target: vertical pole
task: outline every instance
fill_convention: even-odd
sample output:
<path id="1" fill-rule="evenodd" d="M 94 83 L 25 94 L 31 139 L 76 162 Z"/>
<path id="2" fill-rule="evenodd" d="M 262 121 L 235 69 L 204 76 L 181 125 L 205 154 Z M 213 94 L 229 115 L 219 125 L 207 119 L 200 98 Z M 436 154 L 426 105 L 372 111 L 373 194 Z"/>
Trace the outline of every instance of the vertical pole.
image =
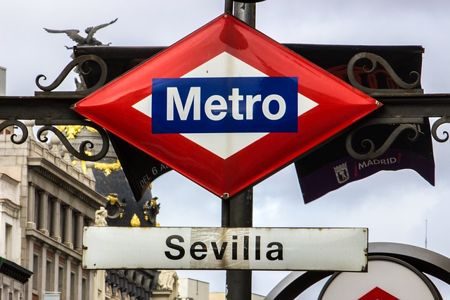
<path id="1" fill-rule="evenodd" d="M 253 204 L 253 191 L 251 187 L 239 194 L 228 199 L 222 199 L 222 227 L 252 227 L 253 212 L 252 208 Z M 226 300 L 244 300 L 251 299 L 252 277 L 252 272 L 249 270 L 226 270 Z"/>
<path id="2" fill-rule="evenodd" d="M 232 14 L 233 12 L 233 0 L 225 0 L 225 7 L 224 12 L 227 14 Z"/>
<path id="3" fill-rule="evenodd" d="M 256 7 L 255 3 L 245 3 L 234 1 L 234 4 L 233 15 L 237 18 L 246 23 L 251 27 L 255 27 L 256 13 Z"/>
<path id="4" fill-rule="evenodd" d="M 253 211 L 253 191 L 251 187 L 239 194 L 228 199 L 222 199 L 222 227 L 252 227 Z M 249 270 L 228 270 L 226 273 L 226 300 L 246 300 L 251 299 L 252 277 L 252 272 Z M 228 13 L 233 9 L 233 15 L 239 19 L 245 22 L 250 26 L 255 27 L 255 3 L 246 3 L 234 2 L 234 6 L 232 0 L 225 0 L 225 12 Z"/>

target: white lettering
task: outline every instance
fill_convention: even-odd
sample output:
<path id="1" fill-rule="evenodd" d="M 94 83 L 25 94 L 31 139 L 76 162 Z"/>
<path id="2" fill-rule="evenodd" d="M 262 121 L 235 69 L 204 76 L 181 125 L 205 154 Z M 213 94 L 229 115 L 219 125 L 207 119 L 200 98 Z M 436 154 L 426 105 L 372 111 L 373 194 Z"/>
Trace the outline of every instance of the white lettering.
<path id="1" fill-rule="evenodd" d="M 261 95 L 254 95 L 256 96 L 247 95 L 246 98 L 246 119 L 248 120 L 252 120 L 253 118 L 253 114 L 254 106 L 256 102 L 261 102 Z"/>
<path id="2" fill-rule="evenodd" d="M 228 101 L 231 102 L 231 117 L 235 120 L 249 120 L 253 120 L 254 116 L 254 110 L 255 104 L 262 102 L 262 112 L 266 119 L 274 121 L 281 119 L 285 114 L 287 109 L 285 100 L 281 95 L 275 94 L 271 94 L 267 96 L 262 100 L 261 94 L 253 95 L 241 95 L 238 88 L 232 88 L 231 93 L 228 97 Z M 180 94 L 177 87 L 167 87 L 167 111 L 166 113 L 167 121 L 173 121 L 177 112 L 181 121 L 187 121 L 192 111 L 192 120 L 197 121 L 201 120 L 201 87 L 191 87 L 185 101 L 182 101 Z M 211 95 L 205 102 L 204 112 L 207 118 L 213 121 L 222 121 L 228 114 L 228 104 L 225 98 L 220 95 Z M 240 104 L 245 98 L 245 114 L 240 111 Z M 276 102 L 276 107 L 272 106 L 272 112 L 270 107 L 272 102 Z"/>
<path id="3" fill-rule="evenodd" d="M 395 157 L 388 157 L 390 158 L 380 159 L 375 159 L 363 161 L 358 163 L 358 169 L 361 170 L 368 167 L 372 166 L 383 165 L 391 165 L 397 163 L 397 158 Z"/>
<path id="4" fill-rule="evenodd" d="M 177 87 L 167 87 L 167 121 L 174 121 L 174 103 L 180 119 L 181 120 L 186 121 L 191 110 L 192 104 L 194 107 L 193 116 L 193 120 L 200 120 L 200 101 L 201 91 L 200 87 L 191 87 L 188 94 L 184 108 L 179 93 L 179 92 Z"/>
<path id="5" fill-rule="evenodd" d="M 239 89 L 237 88 L 232 88 L 232 92 L 230 96 L 228 98 L 230 102 L 231 100 L 232 106 L 232 117 L 236 120 L 243 120 L 243 114 L 240 113 L 239 108 L 239 102 L 243 100 L 243 96 L 239 94 Z"/>
<path id="6" fill-rule="evenodd" d="M 286 104 L 283 98 L 279 95 L 275 94 L 271 94 L 264 98 L 262 105 L 262 110 L 265 117 L 270 120 L 277 120 L 281 119 L 284 115 L 286 111 Z M 272 101 L 276 101 L 278 104 L 278 110 L 277 112 L 273 114 L 270 110 L 269 106 Z"/>
<path id="7" fill-rule="evenodd" d="M 226 101 L 222 96 L 218 95 L 212 95 L 206 100 L 205 107 L 205 113 L 208 118 L 213 121 L 219 121 L 223 119 L 226 115 L 227 105 Z"/>

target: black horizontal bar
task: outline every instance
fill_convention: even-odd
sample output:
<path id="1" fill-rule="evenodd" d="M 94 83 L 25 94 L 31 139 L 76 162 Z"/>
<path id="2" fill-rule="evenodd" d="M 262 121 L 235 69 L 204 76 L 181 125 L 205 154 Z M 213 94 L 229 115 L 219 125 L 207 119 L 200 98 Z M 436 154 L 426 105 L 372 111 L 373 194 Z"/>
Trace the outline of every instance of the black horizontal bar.
<path id="1" fill-rule="evenodd" d="M 397 118 L 420 117 L 435 117 L 450 116 L 450 94 L 418 94 L 414 95 L 384 96 L 376 96 L 375 98 L 379 101 L 384 104 L 374 115 L 377 117 L 388 118 Z"/>
<path id="2" fill-rule="evenodd" d="M 49 96 L 0 96 L 0 119 L 14 119 L 47 121 L 56 124 L 56 120 L 61 124 L 68 124 L 72 121 L 77 122 L 84 120 L 84 118 L 73 110 L 72 106 L 84 97 L 83 95 L 67 95 L 55 96 L 50 94 Z M 384 104 L 380 109 L 370 116 L 381 118 L 402 118 L 450 116 L 450 94 L 423 94 L 421 95 L 378 96 L 374 97 L 379 101 Z"/>
<path id="3" fill-rule="evenodd" d="M 68 121 L 78 121 L 86 119 L 78 114 L 71 108 L 77 101 L 81 100 L 84 96 L 76 96 L 73 95 L 69 96 L 61 96 L 57 97 L 53 96 L 0 96 L 0 119 L 10 119 L 31 120 L 52 121 L 54 125 L 54 120 L 59 120 L 65 123 Z"/>

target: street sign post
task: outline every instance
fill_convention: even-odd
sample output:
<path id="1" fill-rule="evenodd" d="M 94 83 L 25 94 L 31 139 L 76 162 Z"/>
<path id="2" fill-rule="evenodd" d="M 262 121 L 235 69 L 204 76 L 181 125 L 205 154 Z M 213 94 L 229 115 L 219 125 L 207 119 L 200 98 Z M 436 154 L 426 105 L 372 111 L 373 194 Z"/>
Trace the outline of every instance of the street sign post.
<path id="1" fill-rule="evenodd" d="M 362 93 L 232 16 L 224 14 L 144 63 L 77 103 L 75 110 L 129 143 L 174 169 L 228 202 L 223 207 L 222 225 L 226 227 L 251 226 L 251 190 L 247 189 L 267 177 L 340 132 L 381 105 L 377 101 Z M 334 263 L 316 266 L 296 264 L 295 256 L 286 254 L 289 264 L 282 264 L 277 259 L 269 265 L 233 263 L 233 249 L 230 259 L 216 243 L 211 246 L 215 259 L 224 256 L 227 263 L 219 263 L 227 268 L 227 288 L 231 292 L 226 298 L 247 299 L 251 288 L 251 269 L 306 269 L 315 268 L 333 270 L 341 268 Z M 204 241 L 199 240 L 194 248 L 183 249 L 176 243 L 173 251 L 188 252 L 194 263 L 209 251 Z M 329 246 L 312 248 L 308 261 L 327 262 L 327 256 L 322 257 L 323 251 L 333 249 Z M 236 205 L 243 203 L 244 218 L 236 222 L 229 201 Z M 150 264 L 154 268 L 183 269 L 192 265 L 177 261 L 171 266 Z M 337 251 L 335 263 L 351 259 L 343 252 Z M 270 257 L 284 252 L 278 249 L 267 249 L 266 257 L 270 262 Z M 360 262 L 351 266 L 354 271 L 365 270 L 365 265 Z M 145 267 L 121 260 L 124 268 Z M 98 266 L 102 262 L 95 260 L 90 264 L 86 259 L 86 266 Z M 366 253 L 360 246 L 358 254 L 352 257 L 360 258 Z M 104 254 L 110 260 L 123 252 Z M 139 249 L 145 246 L 133 239 L 134 248 Z M 254 256 L 261 256 L 259 245 L 255 245 Z M 215 268 L 203 260 L 200 268 Z M 88 246 L 84 258 L 90 253 L 99 253 Z M 219 237 L 223 236 L 231 228 L 222 228 Z M 305 248 L 293 245 L 294 253 Z M 111 268 L 112 261 L 106 261 L 104 267 Z M 175 244 L 166 238 L 166 246 Z M 147 244 L 155 247 L 155 239 Z M 250 235 L 242 243 L 249 243 Z M 244 256 L 254 253 L 243 251 Z M 119 249 L 111 244 L 110 249 Z M 230 240 L 231 245 L 239 242 Z M 139 259 L 136 264 L 144 264 Z M 284 242 L 289 244 L 290 237 Z M 319 239 L 327 235 L 321 234 Z"/>
<path id="2" fill-rule="evenodd" d="M 75 105 L 75 110 L 141 150 L 161 161 L 222 198 L 235 195 L 265 178 L 338 133 L 379 106 L 378 102 L 362 93 L 232 16 L 225 14 L 216 19 L 124 75 L 90 95 Z"/>
<path id="3" fill-rule="evenodd" d="M 322 270 L 345 271 L 365 271 L 367 263 L 367 228 L 361 228 L 205 228 L 151 227 L 143 228 L 121 227 L 85 227 L 83 238 L 83 267 L 89 269 L 204 269 L 227 270 Z"/>

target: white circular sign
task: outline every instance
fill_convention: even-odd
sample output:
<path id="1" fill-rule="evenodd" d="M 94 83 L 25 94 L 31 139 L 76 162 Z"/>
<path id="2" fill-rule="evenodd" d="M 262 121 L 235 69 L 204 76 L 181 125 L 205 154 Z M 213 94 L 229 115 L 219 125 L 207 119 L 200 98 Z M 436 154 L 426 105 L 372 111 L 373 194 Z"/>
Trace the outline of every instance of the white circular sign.
<path id="1" fill-rule="evenodd" d="M 319 299 L 324 300 L 354 299 L 363 300 L 373 300 L 380 299 L 393 300 L 397 299 L 420 300 L 431 300 L 440 299 L 433 295 L 437 293 L 436 289 L 432 293 L 433 286 L 427 277 L 413 267 L 407 264 L 402 261 L 390 258 L 379 257 L 368 261 L 368 272 L 362 273 L 341 272 L 329 280 L 323 290 Z"/>

